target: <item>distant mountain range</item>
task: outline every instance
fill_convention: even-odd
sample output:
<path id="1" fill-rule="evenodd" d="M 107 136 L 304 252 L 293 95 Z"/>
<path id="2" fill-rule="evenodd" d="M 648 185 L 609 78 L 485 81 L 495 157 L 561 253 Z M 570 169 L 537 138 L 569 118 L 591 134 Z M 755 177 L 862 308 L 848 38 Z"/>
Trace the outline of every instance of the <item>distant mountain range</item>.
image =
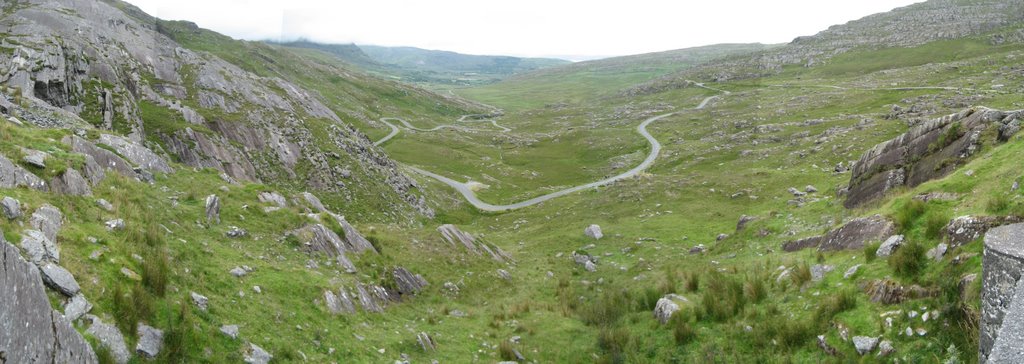
<path id="1" fill-rule="evenodd" d="M 572 63 L 566 60 L 546 58 L 527 58 L 507 56 L 470 55 L 447 51 L 428 50 L 414 47 L 393 47 L 347 44 L 326 44 L 303 40 L 275 43 L 287 47 L 313 49 L 333 54 L 342 60 L 370 71 L 414 83 L 442 85 L 476 85 L 496 82 L 515 74 Z"/>

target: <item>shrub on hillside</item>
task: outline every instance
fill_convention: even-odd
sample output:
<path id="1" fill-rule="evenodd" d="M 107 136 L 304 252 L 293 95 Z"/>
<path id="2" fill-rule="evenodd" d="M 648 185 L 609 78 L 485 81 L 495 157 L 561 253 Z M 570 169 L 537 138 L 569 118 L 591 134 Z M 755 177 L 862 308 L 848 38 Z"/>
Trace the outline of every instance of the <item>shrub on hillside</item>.
<path id="1" fill-rule="evenodd" d="M 696 332 L 691 324 L 692 313 L 688 310 L 684 309 L 673 314 L 668 323 L 673 333 L 673 337 L 677 345 L 685 345 L 692 341 L 696 336 Z"/>
<path id="2" fill-rule="evenodd" d="M 936 240 L 940 238 L 950 220 L 950 218 L 944 214 L 937 212 L 932 212 L 927 215 L 925 223 L 925 236 L 929 239 Z"/>
<path id="3" fill-rule="evenodd" d="M 622 291 L 608 290 L 590 303 L 585 303 L 577 310 L 583 322 L 589 325 L 600 326 L 610 326 L 616 322 L 621 317 L 627 313 L 630 306 L 630 296 L 628 291 Z"/>
<path id="4" fill-rule="evenodd" d="M 710 318 L 715 321 L 725 321 L 735 316 L 741 312 L 746 303 L 743 291 L 743 283 L 736 279 L 717 272 L 712 271 L 707 274 L 706 279 L 706 285 L 702 297 L 701 305 L 704 313 Z"/>
<path id="5" fill-rule="evenodd" d="M 905 244 L 890 257 L 888 262 L 890 266 L 896 274 L 905 277 L 914 277 L 923 270 L 926 265 L 926 248 L 921 244 L 917 242 L 910 242 L 909 244 Z"/>
<path id="6" fill-rule="evenodd" d="M 898 207 L 893 217 L 902 232 L 906 232 L 916 220 L 923 216 L 926 211 L 926 203 L 923 201 L 913 199 Z"/>
<path id="7" fill-rule="evenodd" d="M 843 290 L 824 299 L 815 311 L 813 321 L 822 327 L 827 327 L 829 322 L 838 314 L 856 308 L 857 302 L 857 292 L 852 290 Z"/>

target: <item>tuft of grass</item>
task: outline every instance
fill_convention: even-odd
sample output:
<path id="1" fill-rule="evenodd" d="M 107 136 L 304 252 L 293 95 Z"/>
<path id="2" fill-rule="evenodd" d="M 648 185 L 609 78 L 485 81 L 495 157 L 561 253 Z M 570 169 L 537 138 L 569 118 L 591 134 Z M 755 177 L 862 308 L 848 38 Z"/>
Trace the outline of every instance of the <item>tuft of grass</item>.
<path id="1" fill-rule="evenodd" d="M 823 300 L 814 313 L 814 322 L 823 327 L 827 327 L 829 322 L 838 314 L 856 308 L 857 304 L 857 291 L 847 289 L 831 295 Z"/>
<path id="2" fill-rule="evenodd" d="M 684 283 L 684 290 L 691 293 L 697 291 L 700 287 L 700 274 L 695 272 L 691 272 L 685 276 Z"/>
<path id="3" fill-rule="evenodd" d="M 685 345 L 693 341 L 696 337 L 696 332 L 691 323 L 692 315 L 689 310 L 684 309 L 677 312 L 669 319 L 668 326 L 672 329 L 673 337 L 677 345 Z"/>
<path id="4" fill-rule="evenodd" d="M 765 283 L 765 278 L 759 275 L 751 275 L 746 278 L 743 288 L 744 296 L 750 303 L 759 303 L 767 297 L 767 289 Z"/>
<path id="5" fill-rule="evenodd" d="M 711 272 L 707 273 L 706 288 L 703 293 L 701 303 L 705 314 L 713 320 L 721 322 L 732 318 L 741 312 L 747 302 L 744 296 L 743 284 L 738 280 L 717 272 Z"/>
<path id="6" fill-rule="evenodd" d="M 117 321 L 118 328 L 129 337 L 135 337 L 137 334 L 137 326 L 139 322 L 145 321 L 152 317 L 155 310 L 155 299 L 140 283 L 136 283 L 132 288 L 130 292 L 124 293 L 119 285 L 114 289 L 113 304 L 113 314 Z"/>
<path id="7" fill-rule="evenodd" d="M 498 352 L 501 359 L 507 361 L 517 361 L 517 358 L 515 354 L 515 350 L 511 343 L 507 340 L 502 340 L 498 348 Z"/>
<path id="8" fill-rule="evenodd" d="M 627 313 L 630 301 L 630 295 L 628 291 L 617 291 L 610 290 L 604 292 L 599 298 L 577 310 L 583 322 L 589 325 L 596 326 L 610 326 L 617 322 L 621 317 Z"/>
<path id="9" fill-rule="evenodd" d="M 810 267 L 806 262 L 802 262 L 795 267 L 793 269 L 790 276 L 796 287 L 802 287 L 803 285 L 811 280 L 811 276 Z"/>
<path id="10" fill-rule="evenodd" d="M 877 251 L 883 242 L 874 242 L 865 245 L 863 252 L 865 259 L 867 263 L 873 262 L 877 257 Z"/>
<path id="11" fill-rule="evenodd" d="M 916 221 L 926 213 L 926 203 L 923 201 L 911 199 L 898 208 L 894 214 L 893 218 L 901 230 L 901 231 L 906 232 L 913 224 Z"/>
<path id="12" fill-rule="evenodd" d="M 197 347 L 198 343 L 195 342 L 194 323 L 192 322 L 191 309 L 188 304 L 188 298 L 184 298 L 180 304 L 176 317 L 169 319 L 164 330 L 164 340 L 162 349 L 159 357 L 161 362 L 170 363 L 187 363 L 188 359 L 189 349 Z"/>
<path id="13" fill-rule="evenodd" d="M 939 212 L 931 212 L 926 216 L 925 223 L 925 237 L 934 240 L 939 239 L 942 235 L 950 219 L 947 215 Z"/>
<path id="14" fill-rule="evenodd" d="M 660 289 L 652 287 L 648 287 L 641 290 L 639 293 L 635 295 L 634 302 L 637 311 L 650 311 L 654 309 L 658 301 L 663 295 Z"/>
<path id="15" fill-rule="evenodd" d="M 927 263 L 926 258 L 926 248 L 921 244 L 915 241 L 913 241 L 908 244 L 906 244 L 896 251 L 888 260 L 889 265 L 897 275 L 905 277 L 914 277 L 923 270 Z"/>
<path id="16" fill-rule="evenodd" d="M 625 353 L 630 350 L 633 339 L 629 330 L 625 328 L 620 327 L 618 328 L 603 328 L 599 331 L 597 341 L 598 347 L 606 353 L 605 362 L 617 363 L 621 363 L 625 362 Z"/>

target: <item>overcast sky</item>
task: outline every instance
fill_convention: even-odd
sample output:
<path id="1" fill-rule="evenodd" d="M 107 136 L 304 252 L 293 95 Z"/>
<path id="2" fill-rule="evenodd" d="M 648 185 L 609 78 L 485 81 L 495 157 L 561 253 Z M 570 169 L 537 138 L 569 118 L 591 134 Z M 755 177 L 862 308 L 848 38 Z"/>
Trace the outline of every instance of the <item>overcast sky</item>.
<path id="1" fill-rule="evenodd" d="M 634 54 L 712 44 L 745 42 L 782 43 L 802 35 L 811 35 L 830 26 L 914 3 L 921 0 L 631 0 L 624 1 L 532 0 L 493 1 L 488 0 L 127 0 L 150 14 L 167 20 L 191 20 L 200 26 L 237 38 L 252 40 L 291 40 L 300 37 L 322 42 L 406 46 L 455 51 L 463 53 L 527 56 L 553 56 L 575 59 Z"/>

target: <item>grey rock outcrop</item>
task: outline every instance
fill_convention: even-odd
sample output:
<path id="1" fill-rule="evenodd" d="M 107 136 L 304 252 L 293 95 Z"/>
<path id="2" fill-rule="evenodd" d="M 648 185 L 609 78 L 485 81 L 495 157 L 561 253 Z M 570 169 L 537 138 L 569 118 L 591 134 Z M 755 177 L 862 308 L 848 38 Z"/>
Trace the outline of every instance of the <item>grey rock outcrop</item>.
<path id="1" fill-rule="evenodd" d="M 875 215 L 870 217 L 854 219 L 840 228 L 831 231 L 822 238 L 819 248 L 820 251 L 827 251 L 850 250 L 862 249 L 867 242 L 872 241 L 877 241 L 891 236 L 895 230 L 895 225 L 887 219 L 879 215 Z"/>
<path id="2" fill-rule="evenodd" d="M 361 306 L 365 311 L 377 313 L 382 312 L 386 306 L 397 299 L 397 298 L 381 286 L 373 285 L 368 285 L 360 283 L 356 285 L 357 295 Z"/>
<path id="3" fill-rule="evenodd" d="M 40 267 L 43 280 L 49 287 L 68 297 L 72 297 L 79 293 L 80 287 L 71 273 L 65 269 L 53 263 L 46 263 Z"/>
<path id="4" fill-rule="evenodd" d="M 271 204 L 279 208 L 284 208 L 288 206 L 287 200 L 285 197 L 276 192 L 262 192 L 258 194 L 258 200 L 263 203 Z"/>
<path id="5" fill-rule="evenodd" d="M 206 219 L 208 224 L 220 224 L 220 212 L 221 206 L 219 197 L 216 195 L 208 195 L 205 201 L 205 209 Z"/>
<path id="6" fill-rule="evenodd" d="M 324 291 L 324 301 L 330 313 L 335 314 L 348 314 L 355 313 L 356 311 L 352 296 L 345 288 L 341 288 L 337 294 L 329 290 Z"/>
<path id="7" fill-rule="evenodd" d="M 90 184 L 76 169 L 68 168 L 64 173 L 58 176 L 54 177 L 50 184 L 51 191 L 55 193 L 76 196 L 88 196 L 92 195 Z"/>
<path id="8" fill-rule="evenodd" d="M 22 161 L 30 165 L 40 168 L 46 168 L 45 161 L 49 155 L 47 153 L 37 150 L 22 148 L 22 151 L 24 154 Z"/>
<path id="9" fill-rule="evenodd" d="M 28 259 L 34 264 L 40 266 L 48 262 L 59 262 L 60 255 L 57 246 L 41 232 L 36 230 L 24 230 L 22 236 L 22 240 L 20 244 Z"/>
<path id="10" fill-rule="evenodd" d="M 1015 217 L 967 216 L 963 216 L 953 219 L 947 226 L 945 231 L 948 238 L 949 248 L 954 248 L 974 241 L 981 237 L 990 229 L 1000 226 L 1022 222 L 1021 218 Z"/>
<path id="11" fill-rule="evenodd" d="M 13 163 L 0 154 L 0 188 L 11 188 L 24 187 L 46 192 L 48 190 L 47 183 L 32 173 Z"/>
<path id="12" fill-rule="evenodd" d="M 738 232 L 744 230 L 749 223 L 755 221 L 757 218 L 753 216 L 742 215 L 739 220 L 736 227 L 736 231 Z"/>
<path id="13" fill-rule="evenodd" d="M 124 229 L 126 225 L 124 219 L 112 219 L 114 220 L 109 220 L 104 223 L 105 226 L 108 231 L 119 231 Z"/>
<path id="14" fill-rule="evenodd" d="M 44 289 L 39 271 L 36 267 L 23 259 L 15 247 L 5 242 L 0 233 L 0 350 L 3 354 L 3 360 L 8 363 L 97 363 L 98 360 L 92 348 L 63 315 L 52 309 Z"/>
<path id="15" fill-rule="evenodd" d="M 478 241 L 473 235 L 462 231 L 455 226 L 450 224 L 439 226 L 437 230 L 441 234 L 443 238 L 450 246 L 455 247 L 460 245 L 470 252 L 476 255 L 482 255 L 485 251 L 494 261 L 505 263 L 510 263 L 514 262 L 513 257 L 499 247 Z"/>
<path id="16" fill-rule="evenodd" d="M 307 192 L 303 192 L 301 195 L 303 198 L 314 212 L 329 212 L 326 208 L 322 203 L 319 198 L 311 193 Z"/>
<path id="17" fill-rule="evenodd" d="M 329 213 L 341 227 L 344 234 L 342 239 L 345 244 L 346 250 L 356 253 L 361 253 L 368 250 L 374 253 L 379 253 L 369 240 L 367 239 L 342 216 L 333 213 Z"/>
<path id="18" fill-rule="evenodd" d="M 77 320 L 92 310 L 92 304 L 85 298 L 83 294 L 79 293 L 71 298 L 64 306 L 64 315 L 67 320 L 73 322 Z"/>
<path id="19" fill-rule="evenodd" d="M 928 121 L 913 127 L 908 131 L 894 139 L 877 145 L 865 153 L 855 165 L 851 177 L 845 206 L 849 208 L 856 207 L 880 197 L 890 190 L 902 186 L 914 187 L 927 181 L 947 175 L 973 156 L 980 148 L 982 132 L 991 125 L 996 124 L 1005 125 L 1020 119 L 1024 115 L 1024 111 L 1006 112 L 978 107 Z M 1000 140 L 1007 140 L 1009 136 L 1000 136 Z"/>
<path id="20" fill-rule="evenodd" d="M 53 206 L 48 204 L 43 204 L 34 212 L 30 218 L 29 223 L 32 228 L 41 231 L 52 242 L 57 243 L 57 237 L 59 232 L 63 225 L 63 215 L 60 210 Z"/>
<path id="21" fill-rule="evenodd" d="M 356 273 L 356 268 L 346 255 L 346 244 L 334 231 L 321 224 L 315 224 L 296 231 L 293 233 L 299 240 L 303 242 L 307 251 L 323 253 L 329 257 L 336 259 L 337 263 L 347 272 L 352 273 Z"/>
<path id="22" fill-rule="evenodd" d="M 136 347 L 136 353 L 145 358 L 155 358 L 161 350 L 163 345 L 164 335 L 163 331 L 141 323 L 138 326 L 138 341 Z"/>
<path id="23" fill-rule="evenodd" d="M 67 136 L 61 142 L 69 146 L 73 152 L 87 156 L 87 159 L 91 159 L 99 169 L 91 169 L 87 168 L 84 175 L 94 184 L 99 183 L 105 176 L 105 171 L 111 171 L 126 177 L 135 178 L 137 175 L 131 164 L 113 152 L 103 148 L 99 147 L 95 144 L 87 140 L 77 136 Z"/>
<path id="24" fill-rule="evenodd" d="M 402 267 L 397 267 L 393 269 L 392 274 L 396 284 L 398 291 L 401 295 L 415 295 L 428 285 L 428 283 L 420 274 L 414 274 Z"/>
<path id="25" fill-rule="evenodd" d="M 844 279 L 849 279 L 854 276 L 862 265 L 858 264 L 851 267 L 844 272 Z"/>
<path id="26" fill-rule="evenodd" d="M 945 255 L 948 249 L 948 244 L 942 243 L 926 252 L 926 257 L 935 261 L 941 261 Z"/>
<path id="27" fill-rule="evenodd" d="M 21 206 L 19 201 L 13 198 L 5 196 L 0 202 L 0 209 L 3 213 L 5 218 L 12 220 L 20 218 L 22 214 Z"/>
<path id="28" fill-rule="evenodd" d="M 595 224 L 592 224 L 585 229 L 584 234 L 588 237 L 597 240 L 602 239 L 603 235 L 601 227 Z"/>
<path id="29" fill-rule="evenodd" d="M 117 153 L 125 158 L 136 166 L 144 170 L 156 173 L 170 173 L 174 171 L 165 160 L 151 150 L 131 140 L 118 136 L 110 134 L 102 134 L 99 139 L 99 143 L 107 145 L 113 148 Z"/>
<path id="30" fill-rule="evenodd" d="M 793 252 L 808 248 L 817 247 L 821 244 L 822 236 L 813 236 L 811 237 L 805 238 L 797 240 L 789 241 L 782 245 L 782 249 L 787 252 Z"/>

